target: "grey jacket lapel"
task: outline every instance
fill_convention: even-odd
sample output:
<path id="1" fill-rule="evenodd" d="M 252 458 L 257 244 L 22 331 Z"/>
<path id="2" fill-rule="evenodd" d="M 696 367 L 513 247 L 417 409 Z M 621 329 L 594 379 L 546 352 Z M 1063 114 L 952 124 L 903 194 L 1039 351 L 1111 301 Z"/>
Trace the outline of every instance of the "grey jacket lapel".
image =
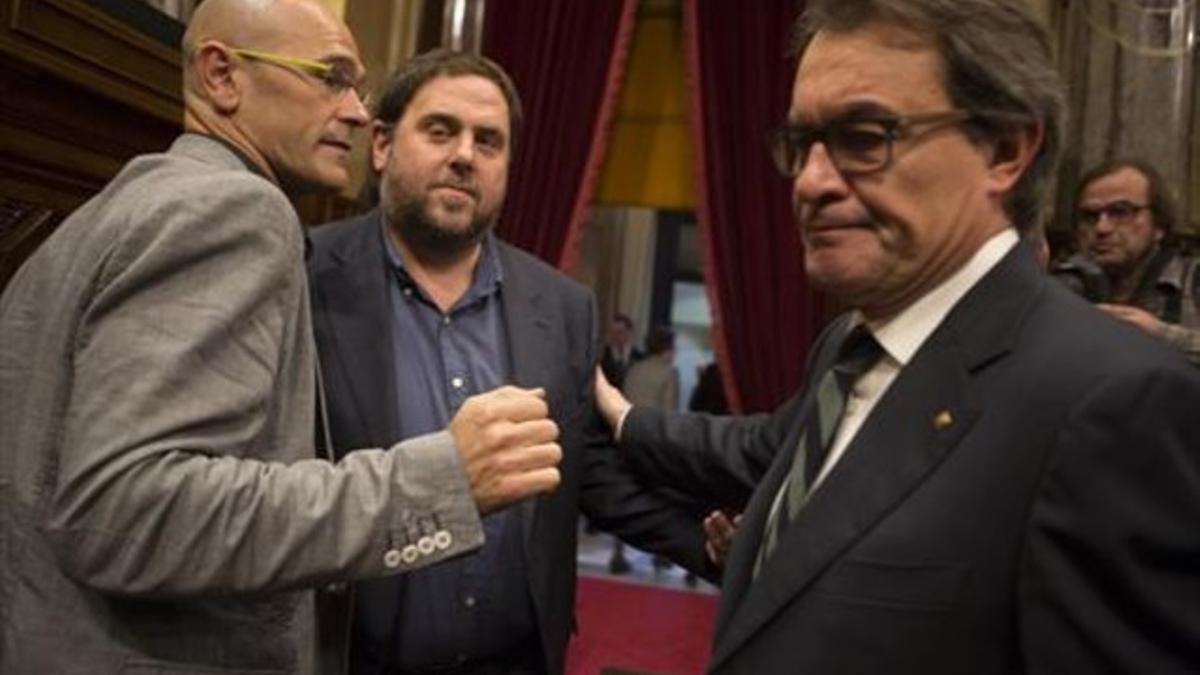
<path id="1" fill-rule="evenodd" d="M 733 606 L 722 610 L 729 615 L 719 627 L 710 668 L 715 669 L 798 594 L 806 590 L 821 573 L 899 504 L 926 479 L 956 446 L 981 414 L 982 402 L 972 398 L 970 376 L 1009 351 L 1023 315 L 1038 290 L 1039 279 L 1023 247 L 1019 245 L 962 300 L 892 384 L 833 471 L 811 497 L 755 580 Z M 737 563 L 747 579 L 757 543 L 770 502 L 784 475 L 776 465 L 754 497 L 754 520 L 743 524 L 758 527 L 752 551 L 742 550 Z"/>

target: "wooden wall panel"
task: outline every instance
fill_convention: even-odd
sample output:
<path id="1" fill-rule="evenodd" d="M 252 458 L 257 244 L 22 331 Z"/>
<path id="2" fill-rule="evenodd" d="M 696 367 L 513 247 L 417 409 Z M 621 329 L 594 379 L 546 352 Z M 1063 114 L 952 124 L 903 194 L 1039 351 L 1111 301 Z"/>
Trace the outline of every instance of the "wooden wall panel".
<path id="1" fill-rule="evenodd" d="M 180 58 L 177 45 L 168 45 L 80 0 L 2 0 L 0 35 L 0 52 L 9 58 L 51 74 L 58 79 L 93 91 L 165 121 L 177 123 L 180 117 Z"/>
<path id="2" fill-rule="evenodd" d="M 25 258 L 76 207 L 97 191 L 134 155 L 165 148 L 181 127 L 180 60 L 177 49 L 81 0 L 0 0 L 0 288 Z"/>

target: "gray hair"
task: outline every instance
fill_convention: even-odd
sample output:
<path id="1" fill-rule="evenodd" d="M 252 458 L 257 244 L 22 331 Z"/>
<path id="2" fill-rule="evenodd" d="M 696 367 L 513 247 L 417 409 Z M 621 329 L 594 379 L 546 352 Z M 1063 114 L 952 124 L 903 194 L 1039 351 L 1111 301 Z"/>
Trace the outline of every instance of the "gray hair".
<path id="1" fill-rule="evenodd" d="M 1046 29 L 1029 13 L 1026 0 L 810 0 L 797 23 L 795 53 L 802 54 L 818 31 L 847 32 L 877 21 L 899 26 L 928 39 L 937 47 L 944 69 L 944 87 L 954 106 L 979 114 L 967 126 L 968 134 L 976 141 L 996 139 L 1036 121 L 1043 124 L 1043 142 L 1032 162 L 1006 199 L 1005 208 L 1015 227 L 1022 232 L 1039 224 L 1047 186 L 1061 158 L 1066 109 L 1062 84 L 1053 63 L 1052 45 Z"/>

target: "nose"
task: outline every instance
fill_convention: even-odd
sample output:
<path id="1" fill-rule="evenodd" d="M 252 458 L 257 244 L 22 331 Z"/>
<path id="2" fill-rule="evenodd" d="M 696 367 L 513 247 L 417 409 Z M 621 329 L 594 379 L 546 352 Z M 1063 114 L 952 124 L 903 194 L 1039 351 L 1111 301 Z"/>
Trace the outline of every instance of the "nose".
<path id="1" fill-rule="evenodd" d="M 797 205 L 804 204 L 817 204 L 838 199 L 846 196 L 849 188 L 844 178 L 834 163 L 824 143 L 818 142 L 812 145 L 805 161 L 793 179 L 793 198 Z"/>
<path id="2" fill-rule="evenodd" d="M 1110 234 L 1115 230 L 1112 216 L 1105 211 L 1101 211 L 1098 216 L 1093 226 L 1094 233 L 1098 235 L 1106 235 Z"/>
<path id="3" fill-rule="evenodd" d="M 370 120 L 370 113 L 365 103 L 357 90 L 352 88 L 347 90 L 347 94 L 342 97 L 341 105 L 339 109 L 341 113 L 340 118 L 345 122 L 353 126 L 358 127 L 366 126 Z"/>
<path id="4" fill-rule="evenodd" d="M 457 170 L 469 170 L 473 165 L 476 149 L 475 141 L 471 133 L 465 131 L 458 135 L 451 147 L 452 154 L 451 159 L 451 165 Z"/>

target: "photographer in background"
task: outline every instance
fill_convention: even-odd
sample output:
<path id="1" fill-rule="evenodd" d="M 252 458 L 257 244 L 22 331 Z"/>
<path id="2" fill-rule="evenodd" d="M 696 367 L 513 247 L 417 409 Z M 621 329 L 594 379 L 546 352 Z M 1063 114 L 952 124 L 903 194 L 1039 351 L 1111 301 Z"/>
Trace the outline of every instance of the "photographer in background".
<path id="1" fill-rule="evenodd" d="M 1163 176 L 1149 164 L 1139 160 L 1116 159 L 1095 167 L 1082 176 L 1076 195 L 1074 229 L 1080 253 L 1053 267 L 1054 275 L 1107 313 L 1181 349 L 1193 364 L 1200 364 L 1200 278 L 1198 257 L 1182 255 L 1169 243 L 1176 221 L 1175 210 Z"/>

